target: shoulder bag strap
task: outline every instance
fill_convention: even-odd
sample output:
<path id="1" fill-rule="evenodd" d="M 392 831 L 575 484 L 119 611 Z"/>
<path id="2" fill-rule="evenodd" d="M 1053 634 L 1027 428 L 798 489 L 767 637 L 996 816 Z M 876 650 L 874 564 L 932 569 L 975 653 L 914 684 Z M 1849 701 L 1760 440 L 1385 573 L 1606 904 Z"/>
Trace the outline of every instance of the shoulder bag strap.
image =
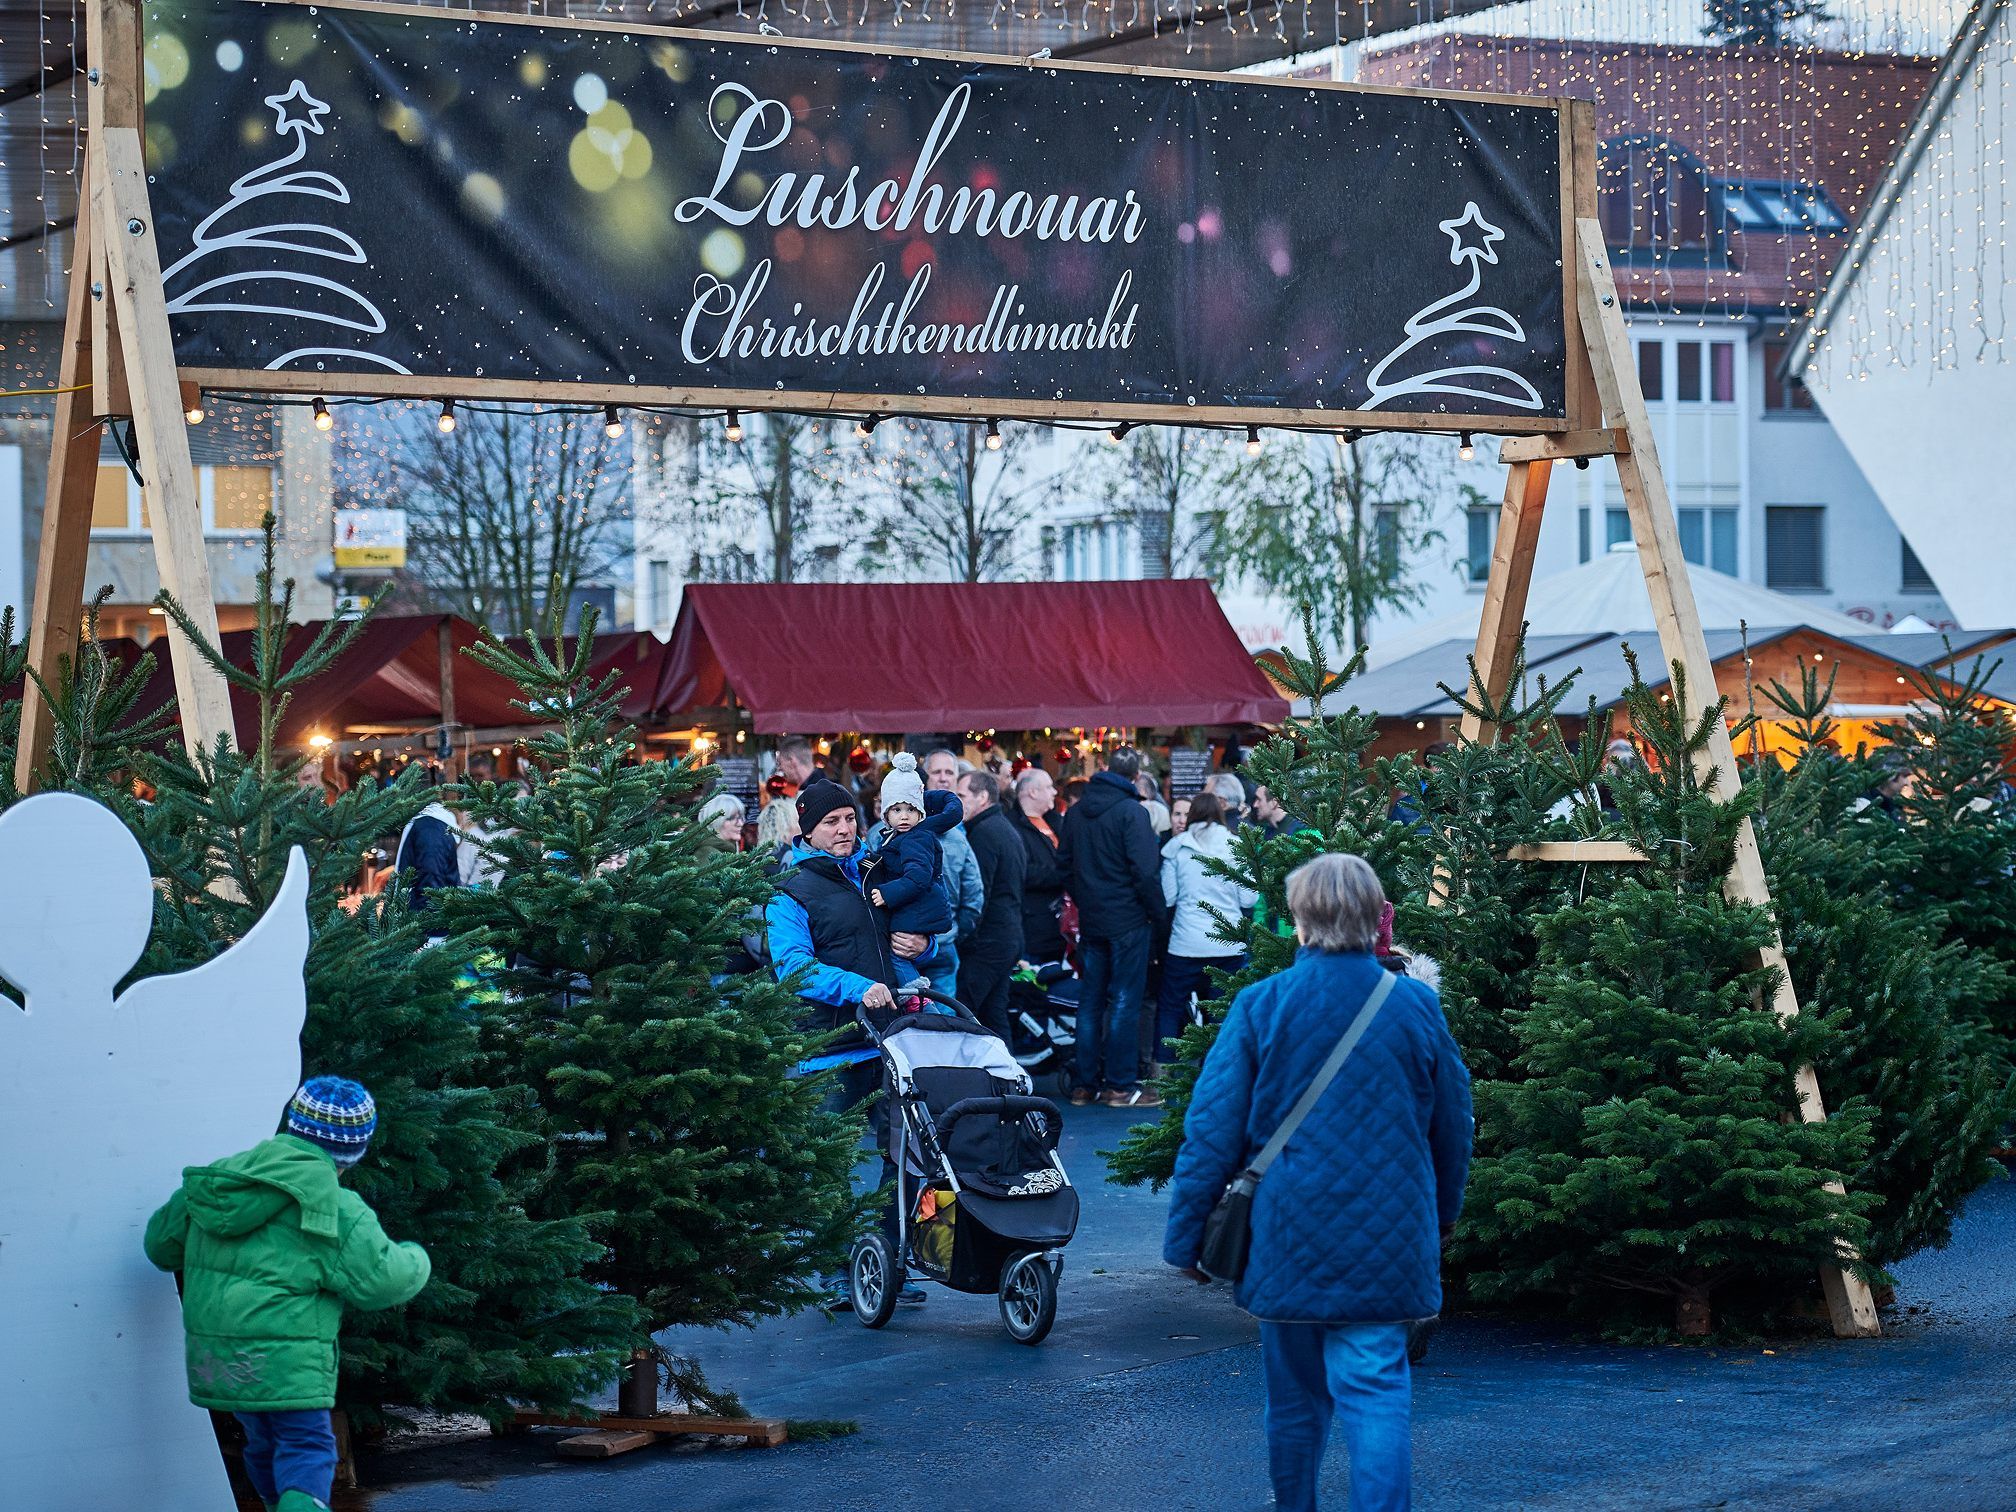
<path id="1" fill-rule="evenodd" d="M 1311 1083 L 1248 1169 L 1255 1178 L 1263 1175 L 1336 1076 L 1393 988 L 1395 975 L 1381 966 L 1381 978 Z"/>

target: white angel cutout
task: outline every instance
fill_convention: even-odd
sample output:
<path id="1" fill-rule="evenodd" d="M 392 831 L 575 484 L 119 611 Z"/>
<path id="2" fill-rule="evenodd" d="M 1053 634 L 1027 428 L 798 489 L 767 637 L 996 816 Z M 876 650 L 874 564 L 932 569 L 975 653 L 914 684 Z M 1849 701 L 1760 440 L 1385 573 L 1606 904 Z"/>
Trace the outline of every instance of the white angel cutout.
<path id="1" fill-rule="evenodd" d="M 272 1135 L 300 1074 L 299 1038 L 305 1015 L 308 865 L 297 847 L 273 905 L 240 942 L 188 973 L 140 980 L 114 999 L 114 988 L 139 960 L 152 930 L 153 883 L 139 844 L 109 808 L 73 794 L 26 798 L 0 816 L 0 973 L 26 996 L 26 1011 L 0 1000 L 0 1504 L 45 1512 L 98 1512 L 127 1505 L 204 1512 L 233 1504 L 209 1418 L 187 1400 L 180 1309 L 173 1278 L 154 1270 L 141 1251 L 146 1219 L 178 1186 L 184 1166 L 213 1162 Z M 93 1425 L 88 1446 L 75 1436 L 80 1421 Z"/>

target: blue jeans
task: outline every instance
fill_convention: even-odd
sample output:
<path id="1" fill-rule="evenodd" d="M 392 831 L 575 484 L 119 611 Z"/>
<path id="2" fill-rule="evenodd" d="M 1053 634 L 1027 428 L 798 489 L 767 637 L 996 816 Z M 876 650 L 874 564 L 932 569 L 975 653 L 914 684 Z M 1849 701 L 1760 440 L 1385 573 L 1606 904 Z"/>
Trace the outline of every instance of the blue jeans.
<path id="1" fill-rule="evenodd" d="M 1333 1325 L 1261 1322 L 1261 1338 L 1267 1397 L 1265 1424 L 1276 1503 L 1281 1512 L 1316 1512 L 1319 1469 L 1333 1415 L 1340 1420 L 1349 1460 L 1349 1512 L 1403 1512 L 1411 1505 L 1411 1385 L 1404 1323 Z"/>
<path id="2" fill-rule="evenodd" d="M 933 990 L 948 996 L 957 996 L 957 982 L 960 960 L 955 935 L 949 933 L 937 937 L 935 951 L 931 959 L 920 969 Z"/>
<path id="3" fill-rule="evenodd" d="M 1208 974 L 1210 968 L 1217 968 L 1234 975 L 1245 967 L 1246 959 L 1243 954 L 1201 957 L 1170 955 L 1164 958 L 1157 1008 L 1155 1058 L 1164 1061 L 1174 1061 L 1176 1052 L 1165 1043 L 1178 1037 L 1190 1023 L 1190 1000 L 1193 992 L 1200 1003 L 1215 1001 L 1219 992 Z"/>
<path id="4" fill-rule="evenodd" d="M 1139 1016 L 1143 1001 L 1152 930 L 1146 925 L 1112 938 L 1083 937 L 1080 942 L 1081 983 L 1076 1032 L 1079 1085 L 1096 1093 L 1103 1089 L 1131 1092 L 1138 1086 L 1140 1066 Z"/>
<path id="5" fill-rule="evenodd" d="M 337 1461 L 337 1449 L 329 1409 L 233 1413 L 247 1436 L 243 1465 L 257 1495 L 266 1503 L 275 1504 L 286 1491 L 301 1491 L 325 1503 L 330 1500 Z"/>

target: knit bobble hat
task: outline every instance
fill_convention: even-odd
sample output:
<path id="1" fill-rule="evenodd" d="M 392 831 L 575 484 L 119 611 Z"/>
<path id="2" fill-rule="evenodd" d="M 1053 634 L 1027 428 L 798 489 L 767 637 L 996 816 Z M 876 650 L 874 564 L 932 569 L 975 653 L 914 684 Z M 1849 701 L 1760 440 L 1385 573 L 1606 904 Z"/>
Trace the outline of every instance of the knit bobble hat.
<path id="1" fill-rule="evenodd" d="M 898 752 L 892 759 L 892 769 L 883 780 L 880 790 L 880 806 L 882 814 L 886 817 L 891 807 L 897 804 L 909 804 L 922 815 L 925 811 L 923 782 L 917 771 L 916 757 L 908 752 Z"/>
<path id="2" fill-rule="evenodd" d="M 314 1143 L 327 1152 L 339 1166 L 348 1167 L 363 1157 L 378 1122 L 373 1098 L 364 1087 L 353 1081 L 333 1075 L 312 1078 L 300 1087 L 287 1107 L 285 1132 Z"/>
<path id="3" fill-rule="evenodd" d="M 853 798 L 842 786 L 824 778 L 815 778 L 802 788 L 795 799 L 802 834 L 809 835 L 821 820 L 839 809 L 857 810 Z"/>

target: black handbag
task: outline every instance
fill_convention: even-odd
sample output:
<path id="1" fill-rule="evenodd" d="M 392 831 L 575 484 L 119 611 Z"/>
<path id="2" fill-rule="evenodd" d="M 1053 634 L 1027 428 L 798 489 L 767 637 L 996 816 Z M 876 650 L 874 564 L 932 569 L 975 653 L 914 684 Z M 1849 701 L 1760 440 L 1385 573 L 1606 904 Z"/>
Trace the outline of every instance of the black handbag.
<path id="1" fill-rule="evenodd" d="M 1205 1223 L 1199 1268 L 1217 1280 L 1236 1282 L 1244 1276 L 1250 1247 L 1252 1206 L 1260 1181 L 1298 1127 L 1334 1079 L 1392 989 L 1396 977 L 1382 969 L 1382 976 L 1318 1073 L 1262 1150 L 1228 1185 Z"/>

